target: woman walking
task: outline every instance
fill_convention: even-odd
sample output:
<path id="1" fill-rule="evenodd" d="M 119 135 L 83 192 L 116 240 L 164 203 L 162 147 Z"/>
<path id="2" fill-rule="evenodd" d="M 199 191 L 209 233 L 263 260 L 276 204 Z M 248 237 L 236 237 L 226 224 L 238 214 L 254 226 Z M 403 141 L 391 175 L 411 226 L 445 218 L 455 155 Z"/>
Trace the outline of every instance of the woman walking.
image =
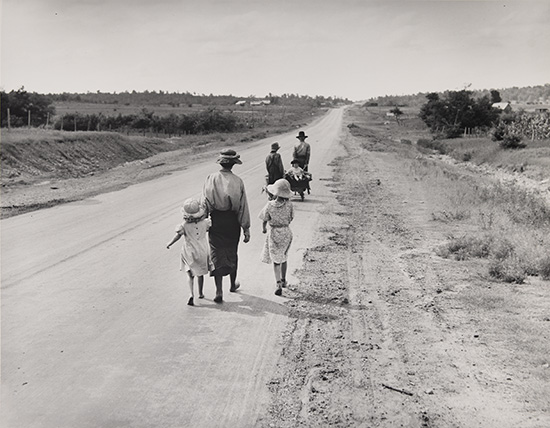
<path id="1" fill-rule="evenodd" d="M 289 226 L 294 217 L 293 206 L 290 198 L 292 194 L 289 182 L 285 179 L 280 179 L 273 184 L 268 186 L 268 191 L 276 197 L 276 199 L 268 201 L 258 216 L 262 221 L 262 232 L 267 234 L 266 239 L 261 256 L 261 261 L 265 263 L 273 263 L 276 286 L 275 294 L 279 296 L 282 295 L 282 288 L 286 286 L 287 260 L 290 247 L 293 237 L 292 232 Z"/>
<path id="2" fill-rule="evenodd" d="M 235 164 L 243 164 L 239 156 L 232 148 L 221 151 L 217 161 L 221 167 L 219 171 L 208 176 L 205 181 L 203 188 L 203 199 L 212 224 L 209 230 L 209 238 L 211 257 L 214 268 L 209 274 L 214 277 L 216 288 L 215 302 L 219 303 L 223 302 L 223 277 L 230 275 L 230 292 L 236 292 L 240 285 L 237 280 L 238 256 L 238 247 L 242 228 L 245 244 L 250 240 L 250 218 L 248 204 L 244 184 L 241 178 L 232 173 L 232 169 Z"/>
<path id="3" fill-rule="evenodd" d="M 184 222 L 176 227 L 176 233 L 172 240 L 167 244 L 167 250 L 183 236 L 184 240 L 181 250 L 180 270 L 187 272 L 190 295 L 187 305 L 194 306 L 194 278 L 197 277 L 199 298 L 204 298 L 203 289 L 204 279 L 204 275 L 208 273 L 210 269 L 210 263 L 208 243 L 206 234 L 211 222 L 206 216 L 205 210 L 200 205 L 196 199 L 190 198 L 185 201 L 182 208 Z"/>

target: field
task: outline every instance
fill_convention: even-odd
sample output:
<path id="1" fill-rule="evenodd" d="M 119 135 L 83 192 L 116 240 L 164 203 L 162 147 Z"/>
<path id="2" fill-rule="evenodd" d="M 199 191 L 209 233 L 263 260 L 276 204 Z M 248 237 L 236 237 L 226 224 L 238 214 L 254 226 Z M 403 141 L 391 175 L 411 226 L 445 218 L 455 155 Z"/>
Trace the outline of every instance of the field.
<path id="1" fill-rule="evenodd" d="M 227 105 L 205 104 L 174 105 L 164 104 L 109 104 L 74 102 L 54 102 L 56 115 L 53 119 L 59 118 L 69 114 L 115 116 L 139 115 L 146 111 L 151 112 L 156 116 L 161 117 L 172 115 L 191 115 L 206 110 L 212 109 L 224 113 L 230 113 L 236 115 L 242 123 L 251 128 L 266 127 L 279 127 L 284 128 L 299 121 L 316 115 L 324 109 L 302 105 L 283 104 L 254 106 L 247 104 L 243 106 L 239 106 L 232 104 Z"/>

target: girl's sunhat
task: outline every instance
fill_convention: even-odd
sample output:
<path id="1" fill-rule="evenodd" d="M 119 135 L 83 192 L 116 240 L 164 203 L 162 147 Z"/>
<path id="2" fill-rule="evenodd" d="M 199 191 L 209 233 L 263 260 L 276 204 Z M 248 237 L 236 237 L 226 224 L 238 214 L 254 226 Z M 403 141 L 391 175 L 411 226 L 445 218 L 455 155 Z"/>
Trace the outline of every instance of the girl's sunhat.
<path id="1" fill-rule="evenodd" d="M 192 198 L 188 198 L 184 203 L 182 209 L 183 214 L 184 218 L 195 219 L 199 219 L 203 217 L 205 213 L 205 209 L 201 205 L 198 200 Z"/>
<path id="2" fill-rule="evenodd" d="M 267 191 L 275 196 L 284 198 L 289 199 L 292 195 L 290 184 L 287 180 L 283 178 L 278 180 L 272 184 L 267 186 Z"/>

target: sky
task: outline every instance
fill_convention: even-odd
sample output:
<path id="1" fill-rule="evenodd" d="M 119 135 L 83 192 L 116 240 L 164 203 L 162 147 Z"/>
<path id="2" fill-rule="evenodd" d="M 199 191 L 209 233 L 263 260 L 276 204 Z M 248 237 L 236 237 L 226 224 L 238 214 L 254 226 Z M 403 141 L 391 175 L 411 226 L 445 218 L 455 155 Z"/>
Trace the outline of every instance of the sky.
<path id="1" fill-rule="evenodd" d="M 550 84 L 550 0 L 497 1 L 325 0 L 1 0 L 0 86 L 5 92 L 22 88 L 33 93 L 156 91 L 261 97 L 288 94 L 347 98 L 356 101 L 387 95 L 403 95 L 465 89 L 496 89 Z"/>

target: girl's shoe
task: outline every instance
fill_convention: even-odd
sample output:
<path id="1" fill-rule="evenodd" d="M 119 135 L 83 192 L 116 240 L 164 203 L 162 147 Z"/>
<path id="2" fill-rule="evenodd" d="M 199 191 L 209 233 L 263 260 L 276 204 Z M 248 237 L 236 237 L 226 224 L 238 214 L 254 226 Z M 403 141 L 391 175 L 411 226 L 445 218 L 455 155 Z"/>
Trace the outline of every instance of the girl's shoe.
<path id="1" fill-rule="evenodd" d="M 214 299 L 213 298 L 214 302 L 219 303 L 220 303 L 224 300 L 223 299 L 221 295 L 216 295 Z"/>
<path id="2" fill-rule="evenodd" d="M 187 305 L 194 306 L 194 301 L 193 297 L 190 297 L 187 303 Z"/>
<path id="3" fill-rule="evenodd" d="M 275 295 L 280 296 L 282 295 L 282 281 L 280 280 L 278 281 L 277 282 L 277 289 L 275 291 Z"/>
<path id="4" fill-rule="evenodd" d="M 281 282 L 281 286 L 282 288 L 286 288 L 287 284 L 286 279 L 282 279 Z"/>
<path id="5" fill-rule="evenodd" d="M 199 299 L 203 299 L 205 297 L 204 294 L 200 294 L 199 297 Z"/>

